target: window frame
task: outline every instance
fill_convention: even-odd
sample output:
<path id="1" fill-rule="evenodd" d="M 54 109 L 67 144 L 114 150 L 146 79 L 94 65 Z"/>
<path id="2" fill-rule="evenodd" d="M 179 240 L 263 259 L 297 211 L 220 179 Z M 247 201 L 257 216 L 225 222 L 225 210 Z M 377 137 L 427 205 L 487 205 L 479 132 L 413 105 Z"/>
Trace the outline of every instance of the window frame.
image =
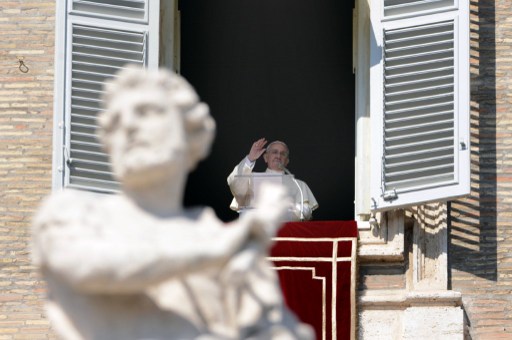
<path id="1" fill-rule="evenodd" d="M 370 100 L 375 94 L 371 89 L 371 84 L 374 80 L 370 70 L 374 69 L 377 61 L 372 58 L 370 51 L 378 46 L 372 26 L 377 20 L 380 26 L 383 22 L 391 28 L 394 23 L 404 20 L 418 20 L 419 16 L 399 16 L 382 19 L 383 10 L 381 6 L 382 0 L 357 0 L 354 15 L 355 20 L 354 27 L 354 67 L 356 71 L 356 115 L 355 200 L 355 219 L 359 221 L 368 221 L 372 213 L 370 179 L 375 167 L 375 156 L 372 151 L 375 139 L 373 123 L 376 115 L 374 106 Z M 64 109 L 69 102 L 65 79 L 69 74 L 66 64 L 67 51 L 69 43 L 66 32 L 70 24 L 68 18 L 72 16 L 81 16 L 67 9 L 71 7 L 71 0 L 57 0 L 56 5 L 56 28 L 54 102 L 53 174 L 52 183 L 53 189 L 61 189 L 65 187 L 66 169 L 64 147 L 69 142 L 65 135 L 68 116 Z M 459 169 L 459 176 L 464 179 L 461 186 L 465 190 L 452 192 L 451 195 L 445 195 L 436 199 L 451 199 L 469 193 L 469 134 L 467 142 L 467 150 Z M 149 34 L 149 43 L 158 49 L 159 41 L 159 20 L 150 20 L 159 17 L 159 2 L 148 1 L 149 21 L 149 27 L 150 31 L 158 34 Z M 469 58 L 459 67 L 459 75 L 464 74 L 467 80 L 462 84 L 464 88 L 460 92 L 461 98 L 460 102 L 467 102 L 469 112 Z M 469 7 L 466 3 L 454 0 L 454 6 L 445 9 L 448 13 L 457 11 L 462 19 L 468 22 L 469 8 L 460 8 L 460 6 Z M 469 28 L 462 30 L 458 40 L 459 44 L 463 42 L 469 56 Z M 148 61 L 148 67 L 158 67 L 158 53 L 150 53 L 152 61 Z M 174 52 L 165 57 L 164 63 L 170 64 L 179 53 Z M 440 10 L 430 11 L 429 15 L 443 15 Z M 172 48 L 179 49 L 179 37 L 177 37 Z M 128 23 L 125 19 L 118 24 L 125 28 Z M 164 44 L 173 43 L 171 38 L 167 36 Z M 176 8 L 177 2 L 173 0 L 171 5 L 166 7 Z M 469 128 L 469 113 L 464 123 Z M 385 206 L 384 209 L 391 209 L 399 206 Z M 141 24 L 132 21 L 131 25 Z M 102 20 L 111 20 L 97 18 L 98 22 Z M 180 20 L 178 15 L 174 20 Z M 173 27 L 178 31 L 175 25 L 169 25 Z M 458 62 L 462 59 L 457 57 Z M 418 13 L 424 15 L 428 13 Z"/>

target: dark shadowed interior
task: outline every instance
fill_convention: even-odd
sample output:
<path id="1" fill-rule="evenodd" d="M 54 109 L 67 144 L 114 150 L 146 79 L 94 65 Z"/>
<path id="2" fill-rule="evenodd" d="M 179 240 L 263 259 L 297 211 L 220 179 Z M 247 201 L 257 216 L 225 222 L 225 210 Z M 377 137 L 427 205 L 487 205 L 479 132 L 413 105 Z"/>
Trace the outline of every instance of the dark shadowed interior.
<path id="1" fill-rule="evenodd" d="M 238 216 L 228 208 L 232 197 L 225 179 L 233 168 L 248 152 L 253 141 L 261 137 L 286 141 L 290 148 L 290 162 L 288 168 L 298 178 L 308 183 L 320 205 L 313 218 L 319 220 L 354 219 L 354 155 L 355 151 L 354 118 L 354 77 L 352 67 L 352 15 L 353 1 L 325 0 L 181 0 L 180 4 L 181 18 L 181 72 L 196 89 L 202 100 L 210 105 L 211 112 L 217 123 L 217 136 L 210 155 L 189 177 L 185 199 L 185 206 L 202 205 L 212 206 L 221 220 L 228 221 Z M 256 171 L 263 171 L 265 167 L 262 158 L 256 165 Z"/>

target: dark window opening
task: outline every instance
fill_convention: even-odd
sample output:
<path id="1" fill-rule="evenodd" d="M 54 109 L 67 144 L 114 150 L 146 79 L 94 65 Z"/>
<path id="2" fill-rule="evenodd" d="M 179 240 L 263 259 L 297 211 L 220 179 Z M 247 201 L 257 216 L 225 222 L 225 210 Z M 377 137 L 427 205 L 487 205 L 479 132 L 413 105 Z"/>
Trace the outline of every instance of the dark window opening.
<path id="1" fill-rule="evenodd" d="M 290 147 L 290 171 L 308 183 L 320 205 L 313 217 L 318 220 L 354 219 L 354 155 L 355 151 L 354 92 L 354 76 L 352 70 L 352 17 L 353 1 L 327 0 L 254 0 L 250 1 L 228 0 L 188 0 L 180 2 L 181 18 L 181 72 L 196 89 L 203 101 L 209 104 L 217 125 L 217 136 L 210 155 L 189 177 L 185 198 L 185 205 L 211 205 L 222 220 L 229 221 L 238 216 L 228 208 L 232 198 L 225 180 L 233 168 L 247 153 L 253 141 L 261 137 L 271 140 L 278 139 L 285 141 Z M 260 159 L 255 171 L 264 171 L 264 161 Z"/>

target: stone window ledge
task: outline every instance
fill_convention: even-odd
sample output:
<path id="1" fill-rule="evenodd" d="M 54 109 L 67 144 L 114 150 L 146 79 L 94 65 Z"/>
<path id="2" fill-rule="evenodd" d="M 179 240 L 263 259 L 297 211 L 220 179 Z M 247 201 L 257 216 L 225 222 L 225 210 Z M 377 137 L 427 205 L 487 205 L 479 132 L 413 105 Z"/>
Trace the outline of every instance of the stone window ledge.
<path id="1" fill-rule="evenodd" d="M 462 305 L 462 296 L 460 292 L 448 290 L 416 291 L 406 291 L 402 290 L 398 291 L 394 290 L 384 290 L 382 291 L 366 291 L 359 295 L 358 300 L 358 306 L 366 309 L 374 307 L 379 309 L 384 308 L 388 309 L 391 308 L 402 309 L 410 307 L 421 306 L 431 307 L 436 306 L 452 306 L 454 307 Z"/>

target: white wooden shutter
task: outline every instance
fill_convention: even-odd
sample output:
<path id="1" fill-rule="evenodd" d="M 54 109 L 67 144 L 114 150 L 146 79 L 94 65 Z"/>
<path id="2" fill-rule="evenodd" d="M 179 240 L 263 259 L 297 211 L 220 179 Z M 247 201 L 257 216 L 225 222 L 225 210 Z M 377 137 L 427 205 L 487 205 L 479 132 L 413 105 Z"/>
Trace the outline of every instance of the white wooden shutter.
<path id="1" fill-rule="evenodd" d="M 371 96 L 370 100 L 372 125 L 372 210 L 382 210 L 419 204 L 431 201 L 442 201 L 469 194 L 470 165 L 469 160 L 469 40 L 468 3 L 464 1 L 448 0 L 373 0 L 371 21 L 375 40 L 371 48 Z"/>
<path id="2" fill-rule="evenodd" d="M 101 101 L 104 83 L 129 63 L 151 68 L 158 67 L 158 29 L 159 7 L 158 1 L 149 3 L 149 0 L 119 0 L 97 1 L 68 0 L 66 9 L 67 21 L 66 25 L 64 75 L 64 95 L 62 126 L 64 128 L 61 157 L 62 167 L 62 186 L 102 192 L 118 191 L 118 183 L 113 179 L 108 157 L 102 149 L 97 137 L 97 115 L 103 108 Z"/>

